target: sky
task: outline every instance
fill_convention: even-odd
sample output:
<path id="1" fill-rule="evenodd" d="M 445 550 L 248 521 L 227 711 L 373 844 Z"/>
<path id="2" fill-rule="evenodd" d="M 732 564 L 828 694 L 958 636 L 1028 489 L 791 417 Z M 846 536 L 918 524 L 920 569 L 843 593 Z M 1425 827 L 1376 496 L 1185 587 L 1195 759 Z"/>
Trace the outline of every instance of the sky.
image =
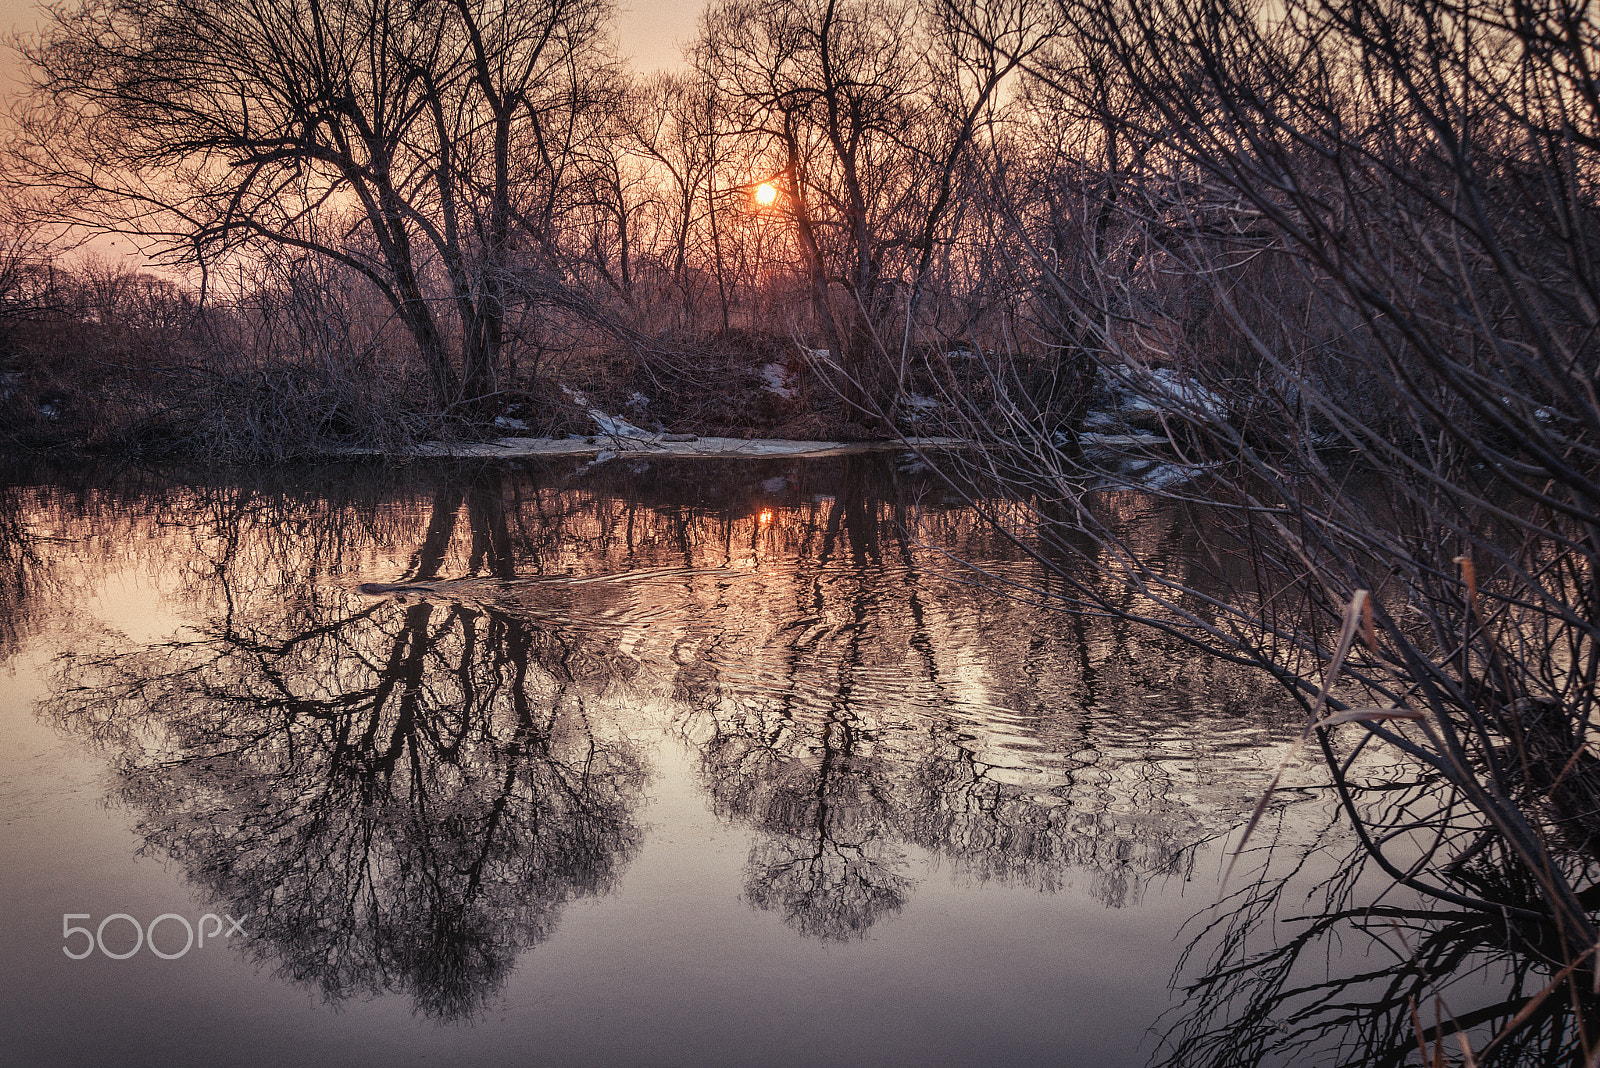
<path id="1" fill-rule="evenodd" d="M 618 15 L 616 29 L 622 54 L 632 59 L 634 68 L 642 72 L 681 67 L 681 47 L 694 35 L 696 22 L 705 0 L 617 0 Z M 38 26 L 40 10 L 34 0 L 0 0 L 0 34 L 7 38 L 15 32 L 27 32 Z M 20 84 L 19 63 L 14 51 L 8 47 L 0 55 L 0 95 L 7 107 Z"/>
<path id="2" fill-rule="evenodd" d="M 7 40 L 16 32 L 25 32 L 35 28 L 38 22 L 37 9 L 33 0 L 0 0 L 0 36 Z M 0 96 L 8 105 L 18 85 L 18 74 L 19 62 L 14 50 L 7 45 L 0 54 Z"/>
<path id="3" fill-rule="evenodd" d="M 617 8 L 615 26 L 620 52 L 639 73 L 665 69 L 679 69 L 683 65 L 682 48 L 695 34 L 696 21 L 707 0 L 615 0 Z M 22 83 L 21 61 L 8 42 L 14 34 L 31 32 L 41 23 L 42 8 L 33 0 L 0 0 L 0 41 L 7 42 L 0 46 L 0 116 L 7 114 Z M 81 251 L 94 256 L 128 259 L 139 265 L 144 262 L 136 253 L 129 257 L 127 241 L 102 237 L 91 240 Z"/>
<path id="4" fill-rule="evenodd" d="M 636 0 L 631 5 L 619 0 L 618 35 L 622 53 L 632 58 L 635 69 L 641 72 L 682 66 L 681 48 L 695 35 L 697 18 L 705 6 L 704 0 Z M 0 4 L 11 4 L 18 0 L 0 0 Z"/>

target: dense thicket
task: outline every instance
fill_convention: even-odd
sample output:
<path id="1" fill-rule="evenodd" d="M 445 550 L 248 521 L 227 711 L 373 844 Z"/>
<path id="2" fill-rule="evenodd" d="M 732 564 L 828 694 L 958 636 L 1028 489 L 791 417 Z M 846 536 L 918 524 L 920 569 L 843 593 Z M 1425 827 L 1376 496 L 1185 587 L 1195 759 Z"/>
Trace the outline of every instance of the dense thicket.
<path id="1" fill-rule="evenodd" d="M 1595 255 L 1600 249 L 1600 115 L 1593 76 L 1597 27 L 1589 9 L 1565 5 L 1297 0 L 1252 10 L 1193 0 L 1134 3 L 1062 3 L 1075 34 L 1032 67 L 1031 95 L 1059 141 L 1034 141 L 1031 154 L 996 158 L 986 189 L 1002 258 L 1036 281 L 1035 304 L 1063 341 L 1056 382 L 1093 381 L 1136 402 L 1155 434 L 1106 439 L 1059 402 L 998 359 L 990 362 L 996 402 L 979 407 L 950 395 L 964 433 L 987 444 L 971 465 L 975 480 L 1031 502 L 994 518 L 1038 546 L 1063 609 L 1132 615 L 1275 674 L 1306 706 L 1308 743 L 1320 747 L 1367 863 L 1463 918 L 1480 917 L 1558 976 L 1592 971 L 1599 892 L 1600 768 L 1589 748 L 1600 668 L 1600 360 Z M 1186 1063 L 1248 1064 L 1344 1026 L 1316 1007 L 1286 1030 L 1260 1016 L 1240 1030 L 1236 1013 L 1282 1013 L 1284 997 L 1322 1006 L 1341 986 L 1294 988 L 1291 967 L 1304 947 L 1255 957 L 1242 934 L 1225 940 L 1181 1047 Z M 1109 482 L 1191 499 L 1214 531 L 1217 570 L 1246 559 L 1253 575 L 1217 599 L 1172 572 L 1161 548 L 1118 538 L 1087 504 Z M 1561 1013 L 1547 1000 L 1512 1002 L 1428 1033 L 1487 1026 L 1477 1063 L 1592 1063 L 1594 1002 L 1557 978 Z M 1352 1030 L 1353 1058 L 1396 1061 L 1424 1035 L 1405 1009 L 1459 988 L 1453 967 L 1418 967 L 1419 982 L 1391 989 L 1386 1011 Z M 1362 755 L 1399 762 L 1377 780 L 1359 769 Z M 1331 890 L 1330 916 L 1348 902 L 1343 882 Z"/>

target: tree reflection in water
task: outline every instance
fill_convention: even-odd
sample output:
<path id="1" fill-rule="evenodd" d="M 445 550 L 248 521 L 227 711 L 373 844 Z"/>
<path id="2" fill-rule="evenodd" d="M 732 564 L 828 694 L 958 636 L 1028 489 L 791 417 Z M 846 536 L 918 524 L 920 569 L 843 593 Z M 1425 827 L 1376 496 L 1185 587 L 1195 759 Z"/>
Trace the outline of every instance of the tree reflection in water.
<path id="1" fill-rule="evenodd" d="M 742 896 L 806 937 L 848 941 L 901 912 L 914 890 L 914 852 L 938 857 L 956 878 L 1053 892 L 1080 873 L 1106 906 L 1134 904 L 1151 881 L 1188 875 L 1197 846 L 1241 821 L 1287 728 L 1236 673 L 1114 623 L 1039 612 L 948 574 L 916 538 L 953 548 L 999 575 L 1029 564 L 962 508 L 946 508 L 876 458 L 818 464 L 639 472 L 497 472 L 436 476 L 348 501 L 337 486 L 309 492 L 228 484 L 128 493 L 126 515 L 93 517 L 118 545 L 150 546 L 146 567 L 176 569 L 187 630 L 172 642 L 129 651 L 114 644 L 71 658 L 46 711 L 65 728 L 99 740 L 121 763 L 121 789 L 153 851 L 174 856 L 219 907 L 250 916 L 256 952 L 332 997 L 401 990 L 437 1017 L 469 1016 L 503 984 L 517 952 L 544 939 L 571 898 L 607 892 L 637 848 L 645 763 L 632 738 L 663 730 L 693 746 L 714 812 L 752 832 Z M 371 581 L 389 590 L 379 598 L 355 592 Z"/>
<path id="2" fill-rule="evenodd" d="M 25 513 L 25 497 L 16 487 L 0 484 L 0 663 L 16 650 L 26 630 L 31 612 L 34 589 L 37 585 L 41 563 L 35 536 L 28 528 Z"/>
<path id="3" fill-rule="evenodd" d="M 901 911 L 910 888 L 905 855 L 895 842 L 892 814 L 878 782 L 883 772 L 874 768 L 869 743 L 846 717 L 820 724 L 813 751 L 792 757 L 781 744 L 763 745 L 748 737 L 728 734 L 706 748 L 705 765 L 712 775 L 720 817 L 749 821 L 760 833 L 747 864 L 745 898 L 755 907 L 776 912 L 800 934 L 838 941 L 859 936 L 881 918 Z"/>
<path id="4" fill-rule="evenodd" d="M 1149 880 L 1186 874 L 1197 846 L 1215 831 L 1174 796 L 1170 763 L 1110 760 L 1098 750 L 1150 745 L 1166 725 L 1151 713 L 1117 711 L 1124 724 L 1109 731 L 1082 704 L 1095 701 L 1102 661 L 1138 662 L 1121 643 L 1128 633 L 1107 621 L 1095 627 L 987 597 L 931 569 L 910 537 L 930 511 L 912 517 L 864 463 L 846 464 L 838 493 L 813 518 L 800 565 L 762 588 L 784 621 L 732 651 L 720 636 L 685 659 L 676 686 L 681 731 L 700 748 L 704 781 L 721 816 L 747 823 L 759 833 L 747 864 L 745 900 L 776 913 L 801 934 L 840 941 L 865 935 L 871 925 L 900 911 L 911 893 L 907 847 L 941 856 L 968 877 L 1054 892 L 1070 869 L 1089 872 L 1093 894 L 1112 908 L 1135 901 Z M 1190 698 L 1217 707 L 1234 680 L 1225 674 L 1207 682 L 1196 675 Z"/>
<path id="5" fill-rule="evenodd" d="M 229 611 L 192 638 L 133 653 L 77 657 L 48 711 L 58 723 L 101 739 L 121 756 L 121 794 L 137 810 L 148 847 L 176 858 L 196 883 L 235 915 L 247 915 L 255 952 L 278 961 L 280 973 L 337 999 L 383 991 L 406 992 L 426 1014 L 450 1019 L 470 1015 L 504 983 L 519 951 L 548 937 L 566 900 L 609 891 L 641 835 L 632 817 L 645 777 L 640 755 L 622 739 L 604 739 L 586 714 L 585 695 L 606 683 L 568 635 L 485 609 L 417 603 L 396 612 L 384 601 L 341 612 L 341 592 L 306 588 L 303 599 L 275 613 Z M 432 579 L 445 558 L 464 494 L 441 488 L 408 578 Z M 473 568 L 505 569 L 503 515 L 468 493 Z M 217 564 L 229 607 L 253 599 L 235 559 Z"/>

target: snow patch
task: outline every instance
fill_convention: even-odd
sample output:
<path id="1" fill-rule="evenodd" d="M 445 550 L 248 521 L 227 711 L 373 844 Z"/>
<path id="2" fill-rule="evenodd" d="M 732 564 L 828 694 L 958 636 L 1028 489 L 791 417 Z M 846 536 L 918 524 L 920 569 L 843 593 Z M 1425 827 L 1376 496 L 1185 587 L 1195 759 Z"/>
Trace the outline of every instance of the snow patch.
<path id="1" fill-rule="evenodd" d="M 650 433 L 634 425 L 621 416 L 609 416 L 597 409 L 590 409 L 588 413 L 590 417 L 596 424 L 602 434 L 617 438 L 647 438 L 652 436 Z"/>
<path id="2" fill-rule="evenodd" d="M 791 372 L 781 363 L 773 362 L 763 366 L 760 370 L 766 384 L 766 391 L 786 400 L 794 398 L 793 377 Z"/>
<path id="3" fill-rule="evenodd" d="M 1118 373 L 1119 400 L 1125 409 L 1133 411 L 1167 411 L 1182 410 L 1197 411 L 1215 419 L 1226 418 L 1229 408 L 1224 399 L 1192 378 L 1168 368 L 1141 368 L 1125 367 Z"/>
<path id="4" fill-rule="evenodd" d="M 1213 419 L 1226 419 L 1228 413 L 1227 402 L 1195 379 L 1170 368 L 1139 368 L 1135 366 L 1124 366 L 1110 372 L 1110 385 L 1117 407 L 1127 412 L 1197 412 Z"/>
<path id="5" fill-rule="evenodd" d="M 1152 379 L 1166 395 L 1191 407 L 1198 407 L 1212 417 L 1223 418 L 1228 414 L 1228 407 L 1224 399 L 1195 380 L 1181 375 L 1171 369 L 1157 369 L 1152 372 Z"/>

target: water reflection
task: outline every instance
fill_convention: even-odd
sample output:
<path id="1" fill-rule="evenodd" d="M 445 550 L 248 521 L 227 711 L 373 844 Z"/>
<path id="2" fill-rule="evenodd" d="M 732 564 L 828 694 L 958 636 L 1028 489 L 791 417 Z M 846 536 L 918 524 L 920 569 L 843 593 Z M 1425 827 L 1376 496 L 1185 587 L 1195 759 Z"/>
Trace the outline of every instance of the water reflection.
<path id="1" fill-rule="evenodd" d="M 1587 981 L 1568 984 L 1557 937 L 1513 917 L 1460 908 L 1414 895 L 1383 894 L 1381 884 L 1356 890 L 1364 855 L 1344 848 L 1330 826 L 1306 850 L 1282 849 L 1261 875 L 1195 918 L 1195 935 L 1173 984 L 1184 1001 L 1167 1015 L 1163 1038 L 1151 1063 L 1166 1068 L 1254 1068 L 1267 1064 L 1367 1065 L 1394 1068 L 1411 1063 L 1553 1068 L 1593 1063 L 1584 1051 L 1600 1027 L 1600 999 Z M 1505 880 L 1505 865 L 1482 855 L 1472 862 L 1485 880 Z M 1438 788 L 1424 780 L 1410 784 L 1422 793 Z M 1518 888 L 1500 886 L 1515 900 Z"/>
<path id="2" fill-rule="evenodd" d="M 759 832 L 746 868 L 745 899 L 756 907 L 776 912 L 799 933 L 836 941 L 860 935 L 881 918 L 901 911 L 911 888 L 904 851 L 900 846 L 887 786 L 892 776 L 875 751 L 874 738 L 848 715 L 840 713 L 797 735 L 791 723 L 766 731 L 720 733 L 704 745 L 702 766 L 719 815 L 749 823 Z"/>
<path id="3" fill-rule="evenodd" d="M 35 537 L 29 529 L 23 511 L 25 499 L 15 486 L 0 486 L 0 662 L 15 651 L 25 630 L 34 597 L 32 590 L 36 586 L 40 563 Z"/>
<path id="4" fill-rule="evenodd" d="M 45 713 L 64 727 L 96 738 L 119 755 L 121 797 L 141 815 L 139 828 L 149 846 L 180 861 L 191 878 L 236 915 L 250 915 L 253 944 L 276 960 L 282 974 L 336 999 L 382 991 L 405 991 L 423 1012 L 448 1018 L 470 1014 L 502 984 L 519 951 L 548 937 L 566 900 L 608 891 L 641 837 L 632 816 L 644 781 L 643 760 L 626 740 L 607 737 L 586 715 L 573 641 L 499 613 L 419 602 L 397 613 L 377 604 L 352 609 L 335 591 L 309 584 L 276 611 L 239 611 L 254 600 L 240 555 L 216 563 L 216 581 L 231 611 L 195 624 L 193 634 L 151 648 L 73 656 Z M 461 494 L 440 491 L 410 569 L 417 579 L 435 576 L 450 545 Z M 471 560 L 495 568 L 493 519 L 470 505 Z"/>
<path id="5" fill-rule="evenodd" d="M 966 511 L 878 460 L 585 471 L 551 468 L 307 484 L 167 483 L 148 473 L 75 509 L 22 493 L 28 525 L 82 539 L 57 570 L 133 565 L 165 577 L 165 605 L 181 629 L 153 644 L 87 634 L 61 668 L 44 714 L 108 751 L 149 850 L 172 857 L 220 908 L 252 916 L 253 945 L 287 977 L 336 998 L 400 990 L 431 1016 L 469 1017 L 503 985 L 518 953 L 550 936 L 567 901 L 612 890 L 639 848 L 649 746 L 668 735 L 691 745 L 714 813 L 751 835 L 742 897 L 807 938 L 851 941 L 900 914 L 917 890 L 916 852 L 935 855 L 957 879 L 1052 891 L 1081 876 L 1106 906 L 1135 904 L 1152 880 L 1187 876 L 1196 845 L 1238 823 L 1282 739 L 1264 689 L 1224 667 L 1115 623 L 1054 614 L 993 595 L 924 542 L 981 562 L 992 576 L 1030 567 Z"/>

